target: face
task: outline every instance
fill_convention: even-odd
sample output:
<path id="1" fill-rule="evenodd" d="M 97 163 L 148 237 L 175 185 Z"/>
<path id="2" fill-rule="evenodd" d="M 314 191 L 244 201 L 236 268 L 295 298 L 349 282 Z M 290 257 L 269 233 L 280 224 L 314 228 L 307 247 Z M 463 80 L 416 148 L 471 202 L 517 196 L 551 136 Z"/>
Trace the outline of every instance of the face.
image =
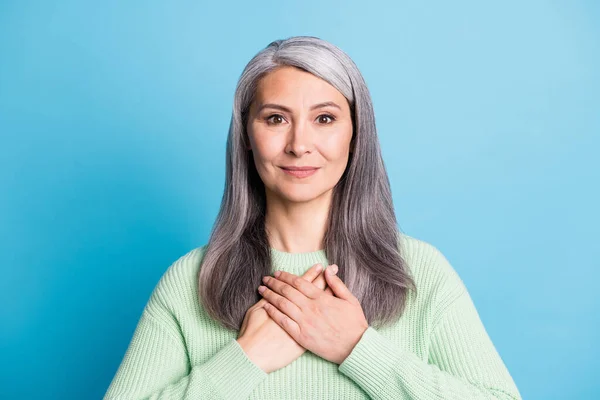
<path id="1" fill-rule="evenodd" d="M 332 190 L 340 179 L 348 163 L 353 128 L 349 105 L 345 97 L 330 84 L 306 71 L 293 67 L 281 67 L 262 78 L 259 83 L 249 111 L 248 123 L 246 127 L 256 168 L 264 184 L 268 201 L 275 196 L 281 201 L 290 202 L 306 202 L 332 194 Z M 313 167 L 318 168 L 309 176 L 296 176 L 286 172 L 285 167 Z"/>

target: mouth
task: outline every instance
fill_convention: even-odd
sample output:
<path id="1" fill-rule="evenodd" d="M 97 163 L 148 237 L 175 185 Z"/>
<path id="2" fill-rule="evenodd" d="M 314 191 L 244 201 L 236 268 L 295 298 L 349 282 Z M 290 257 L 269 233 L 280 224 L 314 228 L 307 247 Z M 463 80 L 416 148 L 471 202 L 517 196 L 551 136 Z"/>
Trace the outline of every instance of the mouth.
<path id="1" fill-rule="evenodd" d="M 297 178 L 303 178 L 308 177 L 314 174 L 320 168 L 312 167 L 296 167 L 292 169 L 291 168 L 279 167 L 287 174 L 293 176 Z"/>

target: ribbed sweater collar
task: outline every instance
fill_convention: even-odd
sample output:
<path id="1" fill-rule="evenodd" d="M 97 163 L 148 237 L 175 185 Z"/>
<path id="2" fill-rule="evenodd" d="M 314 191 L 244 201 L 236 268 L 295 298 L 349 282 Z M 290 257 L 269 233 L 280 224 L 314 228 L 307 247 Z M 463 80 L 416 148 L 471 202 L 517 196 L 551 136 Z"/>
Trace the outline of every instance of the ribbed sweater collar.
<path id="1" fill-rule="evenodd" d="M 277 250 L 271 247 L 271 253 L 273 266 L 273 270 L 280 270 L 289 272 L 296 275 L 301 275 L 312 266 L 315 264 L 321 263 L 325 269 L 328 264 L 328 260 L 326 256 L 326 251 L 323 249 L 311 252 L 294 253 L 290 253 Z"/>

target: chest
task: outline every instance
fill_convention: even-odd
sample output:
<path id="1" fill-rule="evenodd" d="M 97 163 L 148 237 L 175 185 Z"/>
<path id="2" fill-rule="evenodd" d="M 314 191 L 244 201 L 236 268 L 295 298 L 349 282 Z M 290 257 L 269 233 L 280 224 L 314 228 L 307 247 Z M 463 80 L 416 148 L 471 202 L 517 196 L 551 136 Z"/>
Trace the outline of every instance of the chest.
<path id="1" fill-rule="evenodd" d="M 368 394 L 356 383 L 338 370 L 338 365 L 323 359 L 308 351 L 285 367 L 271 373 L 254 389 L 248 399 L 275 399 L 279 400 L 290 399 L 369 399 Z M 196 365 L 205 362 L 217 351 L 231 340 L 237 337 L 236 333 L 224 330 L 215 336 L 214 326 L 208 329 L 199 323 L 190 326 L 182 327 L 187 346 L 190 363 Z M 398 323 L 391 327 L 385 328 L 379 330 L 394 346 L 411 352 L 426 361 L 428 357 L 426 330 L 421 326 L 412 323 L 408 323 L 409 319 L 401 319 Z"/>

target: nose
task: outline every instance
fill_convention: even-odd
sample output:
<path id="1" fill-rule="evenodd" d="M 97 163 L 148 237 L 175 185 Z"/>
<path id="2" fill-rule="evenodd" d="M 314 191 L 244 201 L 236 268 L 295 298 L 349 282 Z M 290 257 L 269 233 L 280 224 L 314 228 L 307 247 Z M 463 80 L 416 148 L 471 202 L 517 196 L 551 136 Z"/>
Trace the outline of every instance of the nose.
<path id="1" fill-rule="evenodd" d="M 300 122 L 297 122 L 292 125 L 288 133 L 289 137 L 287 142 L 286 151 L 287 155 L 291 153 L 298 157 L 303 154 L 312 152 L 314 144 L 313 132 L 306 126 L 304 121 Z"/>

